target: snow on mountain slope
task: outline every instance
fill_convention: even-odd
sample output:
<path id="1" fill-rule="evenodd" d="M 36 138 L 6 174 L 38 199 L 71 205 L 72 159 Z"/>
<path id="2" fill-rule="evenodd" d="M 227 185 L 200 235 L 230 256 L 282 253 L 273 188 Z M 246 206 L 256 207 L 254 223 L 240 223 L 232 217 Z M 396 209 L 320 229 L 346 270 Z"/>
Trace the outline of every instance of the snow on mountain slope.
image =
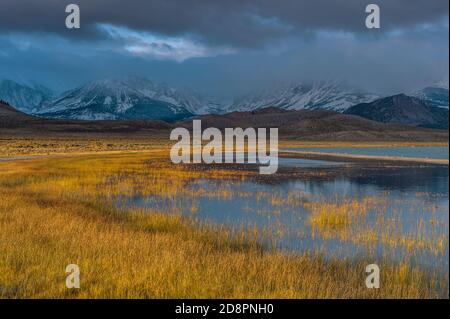
<path id="1" fill-rule="evenodd" d="M 436 82 L 420 90 L 413 92 L 411 95 L 418 98 L 423 100 L 428 104 L 432 106 L 440 107 L 449 109 L 449 84 L 447 79 L 446 81 L 442 81 Z"/>
<path id="2" fill-rule="evenodd" d="M 183 107 L 193 114 L 200 115 L 215 113 L 220 113 L 223 108 L 223 104 L 216 100 L 204 97 L 194 92 L 192 92 L 186 89 L 177 89 L 169 87 L 165 85 L 154 85 L 152 89 L 148 90 L 148 86 L 147 89 L 146 94 L 152 98 L 158 100 L 164 101 L 178 106 Z"/>
<path id="3" fill-rule="evenodd" d="M 66 92 L 54 100 L 43 104 L 36 114 L 42 116 L 47 117 L 77 119 L 147 119 L 176 120 L 199 114 L 220 113 L 221 104 L 204 98 L 187 90 L 172 88 L 163 84 L 156 84 L 147 79 L 138 77 L 124 77 L 122 78 L 109 78 L 91 82 L 78 88 Z"/>
<path id="4" fill-rule="evenodd" d="M 319 82 L 312 84 L 296 84 L 269 91 L 265 91 L 260 94 L 247 96 L 237 100 L 230 106 L 229 111 L 245 111 L 258 109 L 268 107 L 276 107 L 289 110 L 310 109 L 322 109 L 333 110 L 341 112 L 354 105 L 359 103 L 370 102 L 376 99 L 377 95 L 362 92 L 352 89 L 346 89 L 338 83 Z"/>
<path id="5" fill-rule="evenodd" d="M 200 109 L 198 100 L 175 89 L 162 85 L 158 85 L 146 79 L 133 77 L 125 78 L 110 78 L 91 82 L 78 88 L 66 92 L 56 99 L 44 104 L 36 114 L 45 117 L 79 119 L 158 119 L 171 121 L 192 116 L 196 110 Z"/>
<path id="6" fill-rule="evenodd" d="M 39 85 L 31 86 L 18 83 L 14 81 L 4 79 L 6 80 L 0 80 L 0 99 L 7 101 L 11 105 L 23 112 L 27 113 L 31 113 L 43 103 L 51 98 L 52 94 L 51 90 L 43 86 Z"/>

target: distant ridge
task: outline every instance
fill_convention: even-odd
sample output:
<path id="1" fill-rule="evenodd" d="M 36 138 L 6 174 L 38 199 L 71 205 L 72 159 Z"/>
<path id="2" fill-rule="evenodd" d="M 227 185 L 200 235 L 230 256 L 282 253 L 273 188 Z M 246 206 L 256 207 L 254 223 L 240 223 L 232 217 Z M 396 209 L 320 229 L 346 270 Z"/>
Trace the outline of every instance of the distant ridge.
<path id="1" fill-rule="evenodd" d="M 421 99 L 408 96 L 404 94 L 399 94 L 393 96 L 382 98 L 369 103 L 364 103 L 353 106 L 343 113 L 348 114 L 357 115 L 375 121 L 385 123 L 400 124 L 411 125 L 421 127 L 443 129 L 448 129 L 449 111 L 446 109 L 432 106 Z"/>
<path id="2" fill-rule="evenodd" d="M 233 104 L 227 107 L 227 111 L 248 111 L 271 107 L 275 107 L 288 110 L 299 110 L 303 109 L 314 110 L 330 110 L 342 112 L 353 105 L 364 102 L 371 102 L 380 96 L 347 87 L 342 83 L 330 81 L 320 81 L 313 83 L 294 83 L 287 86 L 275 87 L 256 93 L 236 99 Z"/>
<path id="3" fill-rule="evenodd" d="M 142 133 L 154 134 L 156 132 L 163 132 L 171 127 L 168 123 L 161 121 L 146 121 L 142 120 L 126 121 L 94 121 L 72 120 L 49 119 L 32 116 L 19 111 L 13 107 L 0 102 L 0 136 L 8 135 L 16 137 L 22 135 L 39 136 L 40 134 L 47 135 L 51 135 L 64 136 L 72 134 L 100 134 L 104 135 L 117 134 L 123 135 L 132 133 L 138 135 Z"/>
<path id="4" fill-rule="evenodd" d="M 267 108 L 250 112 L 234 112 L 222 115 L 206 115 L 198 117 L 202 122 L 203 128 L 214 127 L 221 129 L 228 127 L 267 127 L 278 127 L 280 139 L 319 140 L 380 141 L 378 140 L 407 141 L 448 141 L 448 131 L 437 130 L 401 125 L 383 124 L 359 117 L 326 110 L 282 110 L 275 108 Z M 101 120 L 97 121 L 48 119 L 31 116 L 16 110 L 10 106 L 0 103 L 0 136 L 33 136 L 46 135 L 59 136 L 78 135 L 89 136 L 93 135 L 132 137 L 144 136 L 149 137 L 160 136 L 168 139 L 171 129 L 179 126 L 190 128 L 192 124 L 192 120 L 186 120 L 173 123 L 151 120 Z"/>
<path id="5" fill-rule="evenodd" d="M 45 102 L 52 98 L 53 92 L 49 89 L 44 86 L 40 85 L 36 85 L 32 86 L 23 84 L 7 79 L 2 79 L 4 80 L 0 80 L 0 99 L 5 101 L 14 106 L 21 111 L 28 113 L 32 113 L 38 108 Z"/>
<path id="6" fill-rule="evenodd" d="M 66 119 L 101 120 L 125 120 L 140 119 L 173 121 L 194 115 L 187 109 L 186 105 L 180 102 L 181 96 L 179 93 L 169 88 L 156 85 L 150 81 L 142 78 L 134 77 L 125 77 L 123 78 L 108 78 L 90 82 L 82 86 L 64 93 L 56 99 L 43 104 L 37 114 L 44 117 Z"/>
<path id="7" fill-rule="evenodd" d="M 5 101 L 0 101 L 0 126 L 4 128 L 17 127 L 20 125 L 24 125 L 29 122 L 34 120 L 35 118 L 20 111 L 9 105 L 9 103 Z"/>
<path id="8" fill-rule="evenodd" d="M 410 95 L 420 99 L 427 103 L 428 105 L 433 106 L 445 108 L 449 109 L 449 87 L 448 80 L 436 82 L 420 90 L 414 92 Z"/>
<path id="9" fill-rule="evenodd" d="M 223 129 L 229 127 L 240 127 L 244 128 L 251 127 L 255 128 L 262 127 L 268 128 L 275 127 L 279 129 L 280 138 L 315 140 L 340 140 L 359 141 L 382 140 L 448 140 L 448 132 L 424 128 L 419 128 L 405 125 L 389 124 L 380 123 L 357 116 L 332 111 L 322 110 L 281 110 L 273 107 L 247 112 L 236 112 L 220 115 L 206 115 L 198 117 L 202 122 L 202 128 L 213 127 Z M 192 120 L 175 123 L 191 130 L 192 126 Z"/>
<path id="10" fill-rule="evenodd" d="M 223 114 L 235 112 L 257 112 L 261 110 L 277 114 L 282 111 L 303 110 L 327 110 L 356 115 L 380 122 L 412 125 L 422 127 L 443 129 L 448 128 L 448 81 L 436 82 L 408 96 L 401 94 L 391 97 L 380 98 L 374 94 L 366 93 L 350 88 L 339 82 L 296 83 L 286 86 L 273 87 L 255 94 L 236 100 L 231 104 L 203 97 L 186 89 L 177 89 L 164 84 L 157 84 L 145 78 L 133 76 L 113 77 L 89 82 L 77 88 L 65 92 L 52 99 L 52 92 L 41 85 L 23 85 L 10 80 L 0 80 L 0 99 L 7 101 L 20 111 L 43 118 L 71 120 L 159 120 L 169 122 L 181 121 L 196 116 L 211 114 Z"/>

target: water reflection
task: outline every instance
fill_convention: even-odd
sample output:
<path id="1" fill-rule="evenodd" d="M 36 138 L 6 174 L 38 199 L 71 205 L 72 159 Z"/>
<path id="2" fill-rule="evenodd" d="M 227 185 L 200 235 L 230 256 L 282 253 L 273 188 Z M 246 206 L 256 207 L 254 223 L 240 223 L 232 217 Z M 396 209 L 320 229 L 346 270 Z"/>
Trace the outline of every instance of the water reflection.
<path id="1" fill-rule="evenodd" d="M 284 178 L 261 179 L 250 181 L 212 180 L 206 179 L 189 181 L 183 193 L 175 198 L 162 196 L 139 197 L 123 200 L 122 204 L 155 208 L 163 211 L 178 212 L 198 219 L 237 228 L 255 226 L 266 235 L 260 240 L 276 245 L 280 249 L 299 251 L 319 251 L 328 256 L 348 257 L 371 256 L 375 261 L 381 258 L 404 261 L 448 271 L 448 232 L 449 226 L 448 167 L 377 167 L 345 166 L 308 168 L 308 178 L 297 175 L 295 169 L 281 174 Z"/>
<path id="2" fill-rule="evenodd" d="M 426 146 L 424 147 L 358 147 L 341 147 L 331 148 L 327 147 L 321 148 L 289 148 L 288 150 L 307 152 L 315 152 L 332 153 L 361 155 L 380 156 L 390 156 L 411 157 L 424 158 L 445 159 L 449 159 L 449 151 L 448 147 L 432 146 Z"/>

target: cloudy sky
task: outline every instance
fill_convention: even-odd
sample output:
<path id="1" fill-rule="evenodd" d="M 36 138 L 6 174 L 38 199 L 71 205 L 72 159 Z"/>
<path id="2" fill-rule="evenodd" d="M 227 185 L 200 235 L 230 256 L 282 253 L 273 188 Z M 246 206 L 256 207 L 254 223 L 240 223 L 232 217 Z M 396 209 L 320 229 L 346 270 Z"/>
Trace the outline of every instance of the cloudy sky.
<path id="1" fill-rule="evenodd" d="M 24 82 L 38 82 L 59 90 L 71 88 L 86 81 L 110 76 L 137 75 L 176 86 L 189 87 L 205 94 L 227 97 L 238 95 L 257 88 L 295 81 L 339 80 L 367 91 L 386 94 L 411 91 L 433 82 L 448 78 L 448 35 L 449 31 L 448 0 L 341 0 L 129 0 L 0 0 L 0 78 L 9 78 Z M 68 30 L 65 26 L 65 6 L 70 3 L 78 4 L 81 11 L 81 28 Z M 379 4 L 381 11 L 381 29 L 367 29 L 365 7 L 370 3 Z"/>

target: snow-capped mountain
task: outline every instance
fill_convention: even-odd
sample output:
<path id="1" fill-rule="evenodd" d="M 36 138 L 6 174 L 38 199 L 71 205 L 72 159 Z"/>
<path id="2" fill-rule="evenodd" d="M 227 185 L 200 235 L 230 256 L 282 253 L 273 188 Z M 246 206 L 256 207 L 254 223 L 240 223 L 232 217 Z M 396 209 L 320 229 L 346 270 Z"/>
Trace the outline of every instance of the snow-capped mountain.
<path id="1" fill-rule="evenodd" d="M 157 84 L 147 79 L 138 77 L 124 77 L 120 78 L 109 78 L 90 82 L 82 86 L 65 92 L 56 98 L 50 99 L 52 92 L 48 89 L 39 85 L 27 85 L 8 80 L 0 81 L 0 98 L 23 112 L 44 117 L 57 118 L 94 120 L 139 119 L 155 119 L 173 121 L 190 117 L 195 115 L 218 114 L 236 111 L 250 111 L 268 107 L 275 107 L 288 110 L 309 109 L 324 109 L 342 112 L 355 105 L 363 103 L 369 103 L 375 100 L 380 96 L 359 91 L 348 87 L 338 82 L 319 82 L 311 84 L 304 83 L 275 87 L 237 99 L 232 103 L 226 103 L 209 99 L 185 89 L 174 88 L 164 84 Z M 448 81 L 442 81 L 429 86 L 423 89 L 409 94 L 422 100 L 428 105 L 448 108 Z"/>
<path id="2" fill-rule="evenodd" d="M 6 80 L 0 80 L 0 98 L 21 111 L 26 113 L 30 113 L 40 107 L 43 103 L 51 98 L 52 94 L 51 90 L 41 85 L 37 85 L 29 86 L 31 85 L 20 84 L 14 81 L 4 79 Z"/>
<path id="3" fill-rule="evenodd" d="M 420 90 L 416 91 L 411 94 L 413 96 L 421 99 L 431 106 L 441 107 L 449 109 L 449 84 L 448 80 L 444 81 L 437 82 Z"/>
<path id="4" fill-rule="evenodd" d="M 144 78 L 134 77 L 125 77 L 123 78 L 109 78 L 91 82 L 78 88 L 66 92 L 54 100 L 43 104 L 37 114 L 41 116 L 57 118 L 82 119 L 158 119 L 171 121 L 185 118 L 193 115 L 214 112 L 219 105 L 204 99 L 198 95 L 184 90 L 172 88 L 165 85 L 157 84 Z"/>
<path id="5" fill-rule="evenodd" d="M 246 96 L 242 98 L 235 100 L 228 111 L 245 111 L 258 109 L 268 107 L 276 107 L 289 110 L 310 109 L 322 109 L 333 110 L 341 112 L 353 105 L 360 103 L 371 102 L 379 96 L 352 89 L 347 89 L 341 83 L 321 82 L 310 84 L 295 84 L 275 89 L 267 90 L 255 95 Z"/>

